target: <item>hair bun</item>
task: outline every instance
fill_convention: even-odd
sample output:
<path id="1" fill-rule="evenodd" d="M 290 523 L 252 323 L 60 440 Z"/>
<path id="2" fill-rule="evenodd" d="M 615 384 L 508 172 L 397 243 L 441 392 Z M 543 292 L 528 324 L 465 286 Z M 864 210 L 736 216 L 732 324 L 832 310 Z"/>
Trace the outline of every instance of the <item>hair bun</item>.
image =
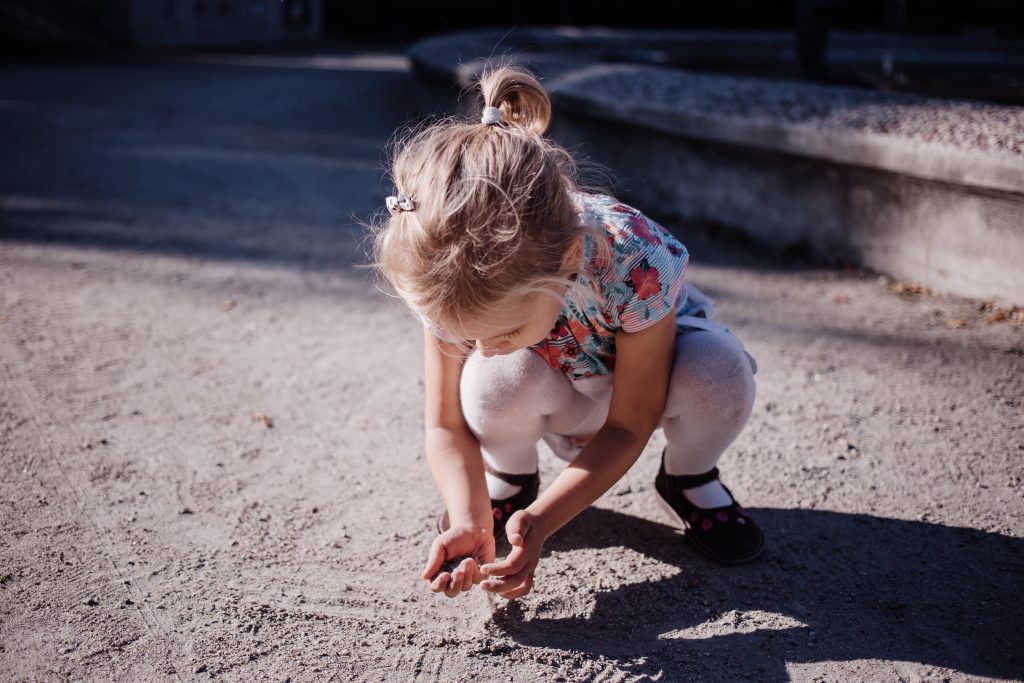
<path id="1" fill-rule="evenodd" d="M 502 64 L 485 68 L 480 78 L 480 84 L 485 107 L 494 107 L 500 109 L 502 123 L 521 126 L 539 135 L 543 135 L 549 125 L 551 118 L 551 101 L 546 91 L 533 74 L 521 67 Z"/>

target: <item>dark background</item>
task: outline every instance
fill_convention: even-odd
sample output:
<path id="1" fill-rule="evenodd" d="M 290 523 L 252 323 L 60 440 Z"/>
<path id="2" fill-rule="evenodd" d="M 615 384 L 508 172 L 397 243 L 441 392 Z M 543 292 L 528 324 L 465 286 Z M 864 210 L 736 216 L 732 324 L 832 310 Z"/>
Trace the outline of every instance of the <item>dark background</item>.
<path id="1" fill-rule="evenodd" d="M 325 29 L 337 35 L 372 33 L 414 38 L 428 34 L 477 26 L 572 24 L 586 26 L 610 26 L 648 28 L 783 30 L 794 28 L 800 11 L 816 11 L 828 16 L 833 27 L 842 30 L 867 31 L 894 31 L 914 33 L 983 36 L 1003 39 L 1020 38 L 1024 33 L 1024 3 L 1008 0 L 981 0 L 977 2 L 938 2 L 926 0 L 834 0 L 765 2 L 756 0 L 725 0 L 713 2 L 667 2 L 648 0 L 612 3 L 598 3 L 569 0 L 496 3 L 492 6 L 471 2 L 406 2 L 386 1 L 371 3 L 327 2 L 325 6 Z"/>
<path id="2" fill-rule="evenodd" d="M 786 0 L 774 3 L 755 0 L 724 0 L 693 2 L 670 2 L 647 0 L 613 3 L 596 3 L 579 0 L 527 0 L 510 3 L 451 2 L 436 0 L 374 0 L 366 3 L 347 0 L 323 0 L 321 7 L 323 22 L 322 39 L 388 41 L 407 42 L 430 34 L 484 26 L 523 26 L 565 24 L 588 26 L 754 30 L 794 30 L 799 23 L 823 23 L 831 30 L 965 36 L 982 43 L 1024 40 L 1024 4 L 1018 0 Z M 131 0 L 0 0 L 0 50 L 6 53 L 54 49 L 107 50 L 132 46 L 124 27 Z M 196 11 L 236 12 L 243 8 L 244 0 L 194 0 Z M 281 0 L 282 15 L 300 16 L 308 0 Z"/>

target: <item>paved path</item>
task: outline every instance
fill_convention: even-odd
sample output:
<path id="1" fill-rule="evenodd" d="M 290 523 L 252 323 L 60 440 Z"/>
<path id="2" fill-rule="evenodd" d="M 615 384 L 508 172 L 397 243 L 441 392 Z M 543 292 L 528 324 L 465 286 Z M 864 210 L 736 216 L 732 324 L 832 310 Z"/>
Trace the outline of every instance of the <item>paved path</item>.
<path id="1" fill-rule="evenodd" d="M 0 677 L 13 679 L 322 680 L 851 680 L 1020 678 L 1024 551 L 1024 338 L 1014 323 L 985 324 L 974 301 L 895 293 L 874 275 L 765 261 L 751 245 L 710 238 L 702 226 L 670 225 L 693 251 L 692 278 L 718 301 L 723 319 L 759 359 L 759 397 L 749 426 L 723 461 L 724 479 L 755 513 L 770 537 L 765 561 L 728 570 L 700 560 L 674 532 L 651 498 L 660 433 L 625 480 L 551 541 L 532 595 L 518 604 L 495 604 L 477 590 L 454 601 L 428 593 L 418 579 L 439 500 L 421 454 L 420 334 L 412 319 L 373 290 L 359 262 L 360 220 L 383 206 L 382 146 L 397 124 L 435 107 L 397 54 L 355 57 L 341 49 L 326 59 L 244 59 L 5 66 L 0 72 L 0 560 Z M 548 454 L 541 475 L 549 482 L 559 467 Z"/>

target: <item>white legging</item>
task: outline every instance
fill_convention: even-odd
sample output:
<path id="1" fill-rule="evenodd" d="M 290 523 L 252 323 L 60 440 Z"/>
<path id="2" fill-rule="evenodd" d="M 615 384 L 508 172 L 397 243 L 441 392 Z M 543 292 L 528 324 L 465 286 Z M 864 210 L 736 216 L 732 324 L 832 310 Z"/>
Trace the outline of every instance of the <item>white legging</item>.
<path id="1" fill-rule="evenodd" d="M 549 366 L 535 351 L 524 349 L 508 355 L 485 357 L 474 351 L 466 360 L 460 386 L 463 413 L 470 428 L 480 442 L 484 458 L 497 471 L 513 474 L 528 474 L 538 470 L 537 442 L 542 438 L 559 458 L 570 462 L 580 452 L 582 443 L 600 428 L 607 416 L 612 388 L 611 374 L 574 381 Z M 728 446 L 735 440 L 749 417 L 755 397 L 756 361 L 729 330 L 714 322 L 700 320 L 701 328 L 679 327 L 675 343 L 675 357 L 661 424 L 667 439 L 665 463 L 668 474 L 699 474 L 712 469 Z"/>

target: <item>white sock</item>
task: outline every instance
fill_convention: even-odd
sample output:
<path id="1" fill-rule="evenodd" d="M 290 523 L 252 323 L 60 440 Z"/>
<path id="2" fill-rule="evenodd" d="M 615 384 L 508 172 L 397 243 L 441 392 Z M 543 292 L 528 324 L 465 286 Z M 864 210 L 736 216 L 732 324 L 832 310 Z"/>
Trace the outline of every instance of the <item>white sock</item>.
<path id="1" fill-rule="evenodd" d="M 485 476 L 489 497 L 496 500 L 505 499 L 514 495 L 521 490 L 521 486 L 511 484 L 490 474 L 491 473 L 485 472 Z"/>
<path id="2" fill-rule="evenodd" d="M 690 502 L 700 508 L 710 508 L 721 507 L 729 505 L 734 501 L 718 480 L 715 480 L 697 487 L 684 489 L 683 493 Z"/>

